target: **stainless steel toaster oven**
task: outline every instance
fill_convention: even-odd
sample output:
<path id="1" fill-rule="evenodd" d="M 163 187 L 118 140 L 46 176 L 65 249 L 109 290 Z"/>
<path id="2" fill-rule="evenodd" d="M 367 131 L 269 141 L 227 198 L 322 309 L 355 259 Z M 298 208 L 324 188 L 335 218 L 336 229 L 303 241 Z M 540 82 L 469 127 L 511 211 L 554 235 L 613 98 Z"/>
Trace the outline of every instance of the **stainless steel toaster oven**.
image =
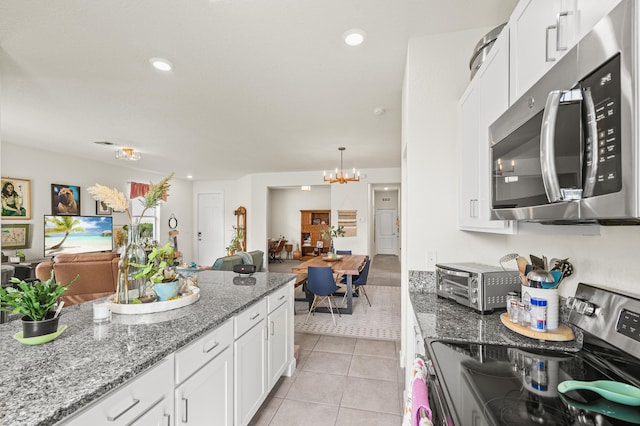
<path id="1" fill-rule="evenodd" d="M 505 270 L 498 266 L 493 266 L 476 263 L 448 263 L 446 264 L 437 264 L 435 269 L 436 277 L 436 291 L 438 296 L 449 299 L 482 313 L 488 313 L 496 309 L 506 309 L 506 294 L 512 291 L 519 292 L 521 283 L 518 271 L 512 270 Z"/>

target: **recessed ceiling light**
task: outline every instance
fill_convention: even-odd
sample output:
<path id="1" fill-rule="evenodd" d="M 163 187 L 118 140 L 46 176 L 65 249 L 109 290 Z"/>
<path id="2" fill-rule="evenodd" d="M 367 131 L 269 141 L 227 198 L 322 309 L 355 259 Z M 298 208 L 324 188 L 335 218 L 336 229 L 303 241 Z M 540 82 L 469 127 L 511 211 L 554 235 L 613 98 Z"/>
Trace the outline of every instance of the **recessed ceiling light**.
<path id="1" fill-rule="evenodd" d="M 347 31 L 344 35 L 344 41 L 347 45 L 352 46 L 358 46 L 364 42 L 365 36 L 365 32 L 359 29 L 354 29 Z"/>
<path id="2" fill-rule="evenodd" d="M 187 179 L 193 179 L 193 175 L 187 175 L 187 177 L 186 175 Z"/>
<path id="3" fill-rule="evenodd" d="M 173 67 L 172 66 L 171 62 L 166 59 L 162 58 L 151 58 L 149 61 L 154 68 L 160 71 L 166 72 L 171 71 Z"/>
<path id="4" fill-rule="evenodd" d="M 388 187 L 384 187 L 384 190 L 387 191 L 390 189 Z"/>

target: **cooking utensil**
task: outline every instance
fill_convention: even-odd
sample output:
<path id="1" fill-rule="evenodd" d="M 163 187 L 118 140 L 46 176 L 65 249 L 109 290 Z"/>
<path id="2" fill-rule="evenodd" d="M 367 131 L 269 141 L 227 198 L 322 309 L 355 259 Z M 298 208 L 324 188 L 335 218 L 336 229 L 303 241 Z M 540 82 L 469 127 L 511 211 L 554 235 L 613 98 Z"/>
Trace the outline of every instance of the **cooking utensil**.
<path id="1" fill-rule="evenodd" d="M 554 282 L 552 283 L 544 283 L 543 282 L 542 287 L 546 289 L 551 289 L 556 288 L 559 284 L 562 278 L 562 272 L 557 270 L 552 270 L 548 272 L 554 277 Z"/>
<path id="2" fill-rule="evenodd" d="M 534 268 L 546 269 L 544 264 L 544 260 L 541 258 L 534 255 L 530 255 L 531 260 L 531 264 L 532 264 Z"/>
<path id="3" fill-rule="evenodd" d="M 640 411 L 637 409 L 600 398 L 594 401 L 586 403 L 576 401 L 560 393 L 560 398 L 570 407 L 574 407 L 581 410 L 596 412 L 612 418 L 635 424 L 640 424 Z"/>
<path id="4" fill-rule="evenodd" d="M 527 261 L 524 257 L 520 256 L 517 258 L 517 262 L 519 273 L 520 271 L 521 280 L 524 285 L 528 285 L 528 283 L 526 279 L 526 267 L 529 266 L 528 262 Z"/>
<path id="5" fill-rule="evenodd" d="M 547 271 L 543 269 L 533 269 L 525 276 L 529 282 L 529 286 L 536 288 L 544 288 L 542 283 L 548 283 L 553 284 L 555 280 L 552 274 Z"/>
<path id="6" fill-rule="evenodd" d="M 557 388 L 560 393 L 564 393 L 575 390 L 587 390 L 595 392 L 608 400 L 618 403 L 633 406 L 640 406 L 640 388 L 624 383 L 609 380 L 585 381 L 568 380 L 559 383 Z"/>

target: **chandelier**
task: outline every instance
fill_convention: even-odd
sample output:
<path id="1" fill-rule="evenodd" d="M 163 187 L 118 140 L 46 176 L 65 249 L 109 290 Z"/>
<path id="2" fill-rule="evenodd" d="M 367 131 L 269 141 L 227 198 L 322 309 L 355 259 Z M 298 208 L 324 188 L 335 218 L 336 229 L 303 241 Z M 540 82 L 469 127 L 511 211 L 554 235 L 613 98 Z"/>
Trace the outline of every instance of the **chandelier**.
<path id="1" fill-rule="evenodd" d="M 356 174 L 356 170 L 357 169 L 353 168 L 353 175 L 350 177 L 348 173 L 344 173 L 343 168 L 343 154 L 346 148 L 344 147 L 339 147 L 338 149 L 340 152 L 341 159 L 340 164 L 340 169 L 336 168 L 335 171 L 335 177 L 331 173 L 328 178 L 326 175 L 326 170 L 324 173 L 324 182 L 344 184 L 348 182 L 355 182 L 360 181 L 360 175 L 359 170 Z"/>
<path id="2" fill-rule="evenodd" d="M 131 161 L 136 161 L 141 159 L 141 153 L 139 152 L 135 152 L 133 148 L 123 147 L 115 152 L 115 158 L 120 160 Z"/>

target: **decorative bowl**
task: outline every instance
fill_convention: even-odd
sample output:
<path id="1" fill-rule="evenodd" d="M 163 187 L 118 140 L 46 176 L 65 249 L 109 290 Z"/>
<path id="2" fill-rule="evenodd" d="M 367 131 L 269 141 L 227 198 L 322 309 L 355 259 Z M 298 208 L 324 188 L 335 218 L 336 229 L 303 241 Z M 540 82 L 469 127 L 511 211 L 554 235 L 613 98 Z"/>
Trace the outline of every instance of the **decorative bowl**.
<path id="1" fill-rule="evenodd" d="M 153 289 L 157 296 L 159 301 L 166 301 L 171 298 L 177 296 L 179 289 L 179 281 L 175 281 L 166 283 L 158 283 L 154 284 Z"/>

